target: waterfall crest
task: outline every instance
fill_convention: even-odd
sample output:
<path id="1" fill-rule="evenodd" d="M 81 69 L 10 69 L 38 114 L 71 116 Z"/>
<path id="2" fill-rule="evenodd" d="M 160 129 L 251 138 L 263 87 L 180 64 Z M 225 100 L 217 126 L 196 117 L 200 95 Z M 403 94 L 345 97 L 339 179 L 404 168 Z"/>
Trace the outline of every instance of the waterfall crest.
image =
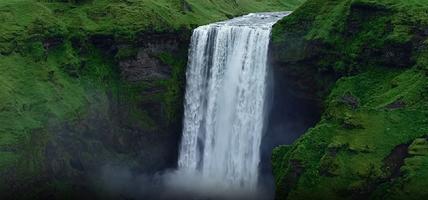
<path id="1" fill-rule="evenodd" d="M 271 29 L 274 23 L 290 13 L 281 11 L 280 13 L 256 13 L 200 27 L 194 30 L 191 43 L 188 67 L 186 75 L 187 81 L 185 100 L 185 106 L 183 134 L 178 164 L 180 170 L 199 177 L 202 182 L 209 183 L 213 190 L 222 188 L 228 190 L 255 191 L 258 183 L 258 167 L 260 160 L 260 146 L 264 130 L 267 68 L 267 58 Z"/>

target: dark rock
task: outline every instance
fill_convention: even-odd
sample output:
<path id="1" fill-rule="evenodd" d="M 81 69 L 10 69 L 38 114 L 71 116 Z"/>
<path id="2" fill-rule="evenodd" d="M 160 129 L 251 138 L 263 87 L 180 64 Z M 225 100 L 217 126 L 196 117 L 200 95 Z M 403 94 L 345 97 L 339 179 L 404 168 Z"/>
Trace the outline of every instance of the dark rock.
<path id="1" fill-rule="evenodd" d="M 116 42 L 113 36 L 109 35 L 93 35 L 95 36 L 91 36 L 90 39 L 91 43 L 96 47 L 101 49 L 107 53 L 112 54 L 114 54 L 118 51 L 117 50 Z"/>
<path id="2" fill-rule="evenodd" d="M 404 108 L 406 106 L 405 102 L 401 100 L 398 100 L 386 106 L 387 109 L 397 109 Z"/>
<path id="3" fill-rule="evenodd" d="M 366 61 L 371 59 L 374 62 L 380 65 L 389 67 L 404 68 L 413 66 L 415 63 L 414 59 L 412 58 L 413 46 L 412 42 L 402 44 L 394 44 L 386 45 L 381 48 L 377 48 L 365 47 L 362 52 L 361 56 L 359 58 L 360 62 Z M 371 58 L 379 58 L 375 60 Z"/>
<path id="4" fill-rule="evenodd" d="M 410 67 L 414 65 L 414 61 L 412 59 L 412 51 L 413 47 L 411 43 L 407 43 L 403 44 L 395 45 L 390 45 L 385 47 L 384 46 L 382 59 L 381 61 L 388 66 L 402 67 L 402 68 L 406 67 Z"/>
<path id="5" fill-rule="evenodd" d="M 383 6 L 384 5 L 379 5 L 375 3 L 369 2 L 353 2 L 351 5 L 351 12 L 348 18 L 346 33 L 347 36 L 353 36 L 359 32 L 360 32 L 361 27 L 360 27 L 363 22 L 368 20 L 372 20 L 372 18 L 380 15 L 384 15 L 387 14 L 388 9 Z"/>
<path id="6" fill-rule="evenodd" d="M 228 19 L 231 19 L 235 17 L 234 15 L 229 14 L 225 14 Z"/>
<path id="7" fill-rule="evenodd" d="M 305 170 L 303 165 L 300 161 L 296 160 L 291 160 L 289 164 L 290 166 L 290 170 L 286 177 L 284 179 L 281 185 L 282 188 L 277 188 L 277 192 L 279 192 L 279 195 L 282 196 L 286 197 L 291 190 L 295 187 L 297 186 L 300 176 L 304 173 L 304 169 Z"/>
<path id="8" fill-rule="evenodd" d="M 346 116 L 343 120 L 342 125 L 344 128 L 349 129 L 362 129 L 365 127 L 360 123 L 362 122 L 360 122 L 352 116 Z M 357 108 L 352 108 L 355 109 Z"/>
<path id="9" fill-rule="evenodd" d="M 43 41 L 43 45 L 44 49 L 48 50 L 52 48 L 54 48 L 58 46 L 63 43 L 63 38 L 57 37 L 51 37 L 53 38 L 48 38 Z"/>
<path id="10" fill-rule="evenodd" d="M 159 60 L 155 55 L 156 50 L 151 48 L 145 49 L 140 49 L 136 58 L 120 61 L 121 74 L 124 79 L 132 82 L 141 81 L 160 79 L 166 79 L 170 77 L 171 73 L 171 66 L 168 65 Z"/>
<path id="11" fill-rule="evenodd" d="M 428 27 L 426 27 L 422 29 L 422 35 L 424 36 L 428 36 Z"/>
<path id="12" fill-rule="evenodd" d="M 357 11 L 365 15 L 373 15 L 377 13 L 375 12 L 385 12 L 389 10 L 388 8 L 381 4 L 377 4 L 376 2 L 371 2 L 355 1 L 357 2 L 352 2 L 351 8 L 353 11 Z"/>
<path id="13" fill-rule="evenodd" d="M 408 151 L 408 149 L 409 145 L 405 144 L 401 144 L 397 146 L 391 151 L 391 152 L 383 161 L 384 163 L 383 170 L 389 173 L 390 175 L 390 179 L 396 178 L 402 175 L 401 174 L 400 168 L 404 165 L 404 159 L 409 156 Z"/>
<path id="14" fill-rule="evenodd" d="M 351 94 L 349 93 L 341 97 L 340 101 L 343 103 L 344 103 L 349 106 L 353 109 L 357 109 L 359 106 L 359 102 L 358 98 L 357 98 Z"/>
<path id="15" fill-rule="evenodd" d="M 351 199 L 368 199 L 379 186 L 386 183 L 389 183 L 395 179 L 402 176 L 401 168 L 404 164 L 405 159 L 409 156 L 408 150 L 409 146 L 408 144 L 401 144 L 396 146 L 385 159 L 384 157 L 382 170 L 386 173 L 386 177 L 378 178 L 380 177 L 373 177 L 373 173 L 375 173 L 373 170 L 374 166 L 371 166 L 372 171 L 363 177 L 370 180 L 356 187 L 349 187 L 348 189 L 340 192 L 345 198 L 351 194 Z"/>
<path id="16" fill-rule="evenodd" d="M 150 87 L 142 87 L 140 91 L 125 91 L 112 89 L 107 91 L 91 88 L 87 90 L 88 100 L 88 106 L 84 113 L 73 116 L 74 120 L 65 122 L 61 124 L 53 123 L 47 127 L 49 134 L 43 153 L 43 173 L 41 173 L 44 183 L 50 183 L 56 181 L 76 186 L 76 191 L 84 191 L 93 189 L 92 181 L 101 179 L 100 170 L 107 165 L 119 165 L 132 170 L 136 175 L 149 174 L 176 167 L 181 129 L 181 113 L 174 118 L 167 118 L 162 97 L 167 89 L 151 82 L 170 78 L 172 68 L 159 57 L 164 54 L 173 55 L 182 61 L 187 58 L 188 34 L 166 33 L 141 35 L 134 43 L 119 41 L 112 36 L 96 35 L 89 37 L 88 41 L 75 38 L 72 42 L 73 47 L 78 52 L 85 51 L 86 42 L 90 42 L 97 48 L 104 52 L 106 56 L 115 56 L 119 47 L 124 48 L 129 47 L 136 48 L 136 55 L 117 62 L 117 68 L 125 81 L 145 84 Z M 10 184 L 11 191 L 26 191 L 27 187 L 36 188 L 43 185 L 28 181 L 25 186 Z M 46 39 L 43 44 L 46 49 L 52 48 L 62 43 L 60 38 Z M 55 82 L 56 71 L 47 71 L 45 77 L 50 81 Z M 72 72 L 77 66 L 63 66 Z M 126 84 L 121 81 L 116 86 L 120 87 Z M 53 190 L 46 193 L 47 200 L 51 194 Z M 129 95 L 135 95 L 135 99 L 130 100 Z M 182 107 L 181 103 L 177 102 L 177 106 Z M 178 80 L 176 84 L 184 84 Z M 83 61 L 81 66 L 86 66 Z M 102 99 L 102 103 L 96 101 Z M 16 181 L 13 176 L 12 181 Z"/>
<path id="17" fill-rule="evenodd" d="M 70 162 L 70 166 L 75 169 L 80 171 L 84 171 L 84 168 L 82 164 L 80 159 L 79 159 L 74 158 L 69 161 Z"/>
<path id="18" fill-rule="evenodd" d="M 78 121 L 65 124 L 61 127 L 53 127 L 51 131 L 55 134 L 47 145 L 44 152 L 45 158 L 45 168 L 46 174 L 50 176 L 50 181 L 55 180 L 69 180 L 80 187 L 79 192 L 82 189 L 89 190 L 93 189 L 92 183 L 88 179 L 93 179 L 97 180 L 101 178 L 100 170 L 107 165 L 120 165 L 138 172 L 148 174 L 174 167 L 176 163 L 180 129 L 176 127 L 161 127 L 164 129 L 150 131 L 136 124 L 126 112 L 131 107 L 118 104 L 112 103 L 108 113 L 101 113 L 95 108 L 89 108 L 87 116 Z M 118 106 L 121 108 L 112 108 Z"/>
<path id="19" fill-rule="evenodd" d="M 184 55 L 188 52 L 182 52 L 183 50 L 187 51 L 187 44 L 185 49 L 183 47 L 185 42 L 178 36 L 171 33 L 166 33 L 164 34 L 158 34 L 160 35 L 153 34 L 141 35 L 137 41 L 137 45 L 139 46 L 137 54 L 135 57 L 127 58 L 119 61 L 119 66 L 121 71 L 121 75 L 123 79 L 133 82 L 142 81 L 147 81 L 159 79 L 166 79 L 170 78 L 171 74 L 171 66 L 163 62 L 159 57 L 163 53 L 167 52 L 173 54 Z M 127 47 L 122 46 L 123 49 Z"/>

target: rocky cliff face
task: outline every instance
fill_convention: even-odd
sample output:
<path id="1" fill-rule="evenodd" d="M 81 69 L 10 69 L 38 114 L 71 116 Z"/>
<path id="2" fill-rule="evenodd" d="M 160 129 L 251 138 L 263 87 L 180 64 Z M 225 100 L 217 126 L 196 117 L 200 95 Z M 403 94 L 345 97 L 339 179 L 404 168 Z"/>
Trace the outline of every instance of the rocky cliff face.
<path id="1" fill-rule="evenodd" d="M 163 80 L 171 78 L 173 68 L 159 58 L 160 55 L 166 52 L 172 55 L 176 55 L 187 56 L 187 46 L 189 42 L 191 31 L 183 32 L 184 31 L 176 33 L 152 33 L 144 34 L 131 44 L 121 44 L 118 48 L 125 51 L 134 45 L 141 46 L 135 50 L 134 55 L 130 57 L 124 58 L 119 61 L 119 65 L 121 73 L 121 77 L 126 80 L 132 82 L 156 80 Z"/>
<path id="2" fill-rule="evenodd" d="M 274 150 L 273 161 L 278 199 L 381 199 L 385 198 L 402 199 L 417 199 L 428 195 L 420 186 L 426 184 L 425 177 L 428 173 L 423 169 L 427 158 L 421 149 L 425 148 L 427 128 L 427 82 L 427 36 L 422 33 L 428 23 L 428 18 L 423 1 L 410 2 L 397 0 L 373 1 L 333 1 L 310 0 L 274 27 L 271 55 L 275 67 L 281 77 L 292 80 L 289 85 L 296 95 L 306 99 L 311 99 L 320 106 L 321 118 L 317 124 L 310 129 L 292 145 L 280 147 Z"/>
<path id="3" fill-rule="evenodd" d="M 64 122 L 53 122 L 46 127 L 35 132 L 31 137 L 30 141 L 31 145 L 39 145 L 32 178 L 27 180 L 28 174 L 20 174 L 23 170 L 12 168 L 4 173 L 3 177 L 8 177 L 3 188 L 8 191 L 3 193 L 5 198 L 52 198 L 62 198 L 61 195 L 72 194 L 72 198 L 86 198 L 91 196 L 95 198 L 105 189 L 103 180 L 115 181 L 113 175 L 103 173 L 107 168 L 115 167 L 136 175 L 149 174 L 175 167 L 181 130 L 182 103 L 185 80 L 184 75 L 187 57 L 187 48 L 190 31 L 186 32 L 142 34 L 135 43 L 122 42 L 110 37 L 96 35 L 89 38 L 90 44 L 81 45 L 79 40 L 72 45 L 71 51 L 81 55 L 79 59 L 80 67 L 66 72 L 71 76 L 75 76 L 83 82 L 85 101 L 82 112 Z M 62 39 L 49 39 L 44 44 L 44 50 L 48 57 L 68 42 Z M 101 74 L 89 75 L 86 70 L 94 65 L 90 62 L 99 62 L 97 65 L 106 67 L 109 72 L 108 79 Z M 85 75 L 91 79 L 105 79 L 100 82 L 86 82 Z M 130 195 L 125 191 L 117 191 L 114 195 Z M 127 56 L 119 55 L 122 51 L 130 52 Z M 91 55 L 92 51 L 97 51 L 97 55 Z M 20 194 L 21 191 L 28 191 L 24 194 Z M 47 186 L 43 183 L 52 183 Z"/>

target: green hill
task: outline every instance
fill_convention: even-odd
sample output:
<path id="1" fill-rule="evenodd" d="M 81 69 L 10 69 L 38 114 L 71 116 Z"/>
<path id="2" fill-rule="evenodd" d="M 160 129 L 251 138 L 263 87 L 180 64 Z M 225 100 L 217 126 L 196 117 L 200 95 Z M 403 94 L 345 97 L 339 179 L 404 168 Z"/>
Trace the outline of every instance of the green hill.
<path id="1" fill-rule="evenodd" d="M 361 0 L 309 0 L 291 15 L 276 25 L 274 29 L 273 46 L 276 61 L 300 78 L 317 84 L 306 86 L 316 91 L 316 96 L 323 105 L 323 112 L 320 122 L 293 145 L 280 147 L 275 150 L 273 162 L 276 179 L 278 199 L 424 199 L 428 194 L 424 188 L 428 183 L 426 166 L 428 162 L 427 150 L 428 115 L 428 0 L 383 0 L 379 1 Z"/>

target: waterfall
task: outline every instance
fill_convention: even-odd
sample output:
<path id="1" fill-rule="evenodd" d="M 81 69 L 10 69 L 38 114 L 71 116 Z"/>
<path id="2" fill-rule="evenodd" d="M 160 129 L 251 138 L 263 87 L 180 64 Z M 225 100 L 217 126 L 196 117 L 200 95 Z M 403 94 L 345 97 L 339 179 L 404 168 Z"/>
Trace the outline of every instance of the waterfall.
<path id="1" fill-rule="evenodd" d="M 203 26 L 195 29 L 192 37 L 190 51 L 188 67 L 186 75 L 187 79 L 183 133 L 178 164 L 180 170 L 199 177 L 200 184 L 208 184 L 212 190 L 233 191 L 257 191 L 260 156 L 260 147 L 263 134 L 266 108 L 265 103 L 267 83 L 267 58 L 271 29 L 274 23 L 290 13 L 282 12 L 280 13 L 261 13 L 251 14 L 226 21 Z"/>

